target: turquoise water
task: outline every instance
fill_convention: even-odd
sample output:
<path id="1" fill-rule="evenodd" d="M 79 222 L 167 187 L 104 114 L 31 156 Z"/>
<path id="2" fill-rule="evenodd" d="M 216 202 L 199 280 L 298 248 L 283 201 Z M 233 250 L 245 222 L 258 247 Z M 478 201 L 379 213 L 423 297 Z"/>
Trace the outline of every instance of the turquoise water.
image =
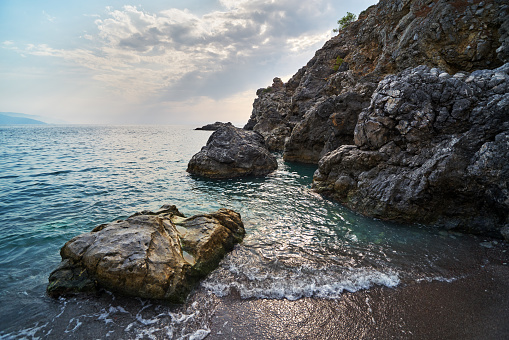
<path id="1" fill-rule="evenodd" d="M 186 173 L 187 162 L 206 142 L 211 133 L 181 126 L 3 126 L 0 132 L 0 338 L 86 338 L 96 336 L 114 338 L 171 338 L 200 339 L 207 335 L 214 299 L 234 293 L 243 298 L 270 298 L 295 300 L 303 297 L 337 299 L 346 291 L 352 292 L 380 285 L 391 287 L 426 280 L 453 280 L 464 275 L 465 268 L 476 265 L 469 254 L 479 241 L 473 237 L 442 232 L 426 227 L 398 225 L 362 217 L 314 193 L 310 188 L 315 166 L 283 162 L 279 154 L 279 169 L 265 178 L 250 178 L 218 181 L 196 178 Z M 225 206 L 241 213 L 247 232 L 246 238 L 197 289 L 185 306 L 166 306 L 139 299 L 126 299 L 109 294 L 105 296 L 54 300 L 45 295 L 48 275 L 60 262 L 59 250 L 67 240 L 102 223 L 124 218 L 137 211 L 158 208 L 164 204 L 174 204 L 186 215 L 214 211 Z"/>

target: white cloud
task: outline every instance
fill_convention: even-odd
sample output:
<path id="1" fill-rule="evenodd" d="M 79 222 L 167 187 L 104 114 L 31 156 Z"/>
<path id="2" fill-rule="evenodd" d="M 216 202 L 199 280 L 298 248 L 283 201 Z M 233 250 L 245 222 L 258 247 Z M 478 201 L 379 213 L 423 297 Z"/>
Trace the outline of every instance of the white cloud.
<path id="1" fill-rule="evenodd" d="M 2 42 L 2 48 L 27 56 L 45 58 L 52 66 L 69 73 L 69 78 L 84 86 L 78 91 L 94 100 L 100 88 L 101 104 L 111 100 L 112 111 L 124 113 L 126 109 L 141 112 L 145 106 L 154 116 L 158 110 L 163 115 L 169 112 L 190 112 L 199 120 L 198 113 L 212 110 L 222 111 L 226 118 L 233 116 L 233 112 L 249 117 L 256 88 L 270 85 L 274 77 L 293 74 L 309 60 L 317 49 L 326 41 L 337 19 L 331 8 L 331 0 L 309 0 L 305 2 L 258 0 L 219 0 L 219 7 L 205 13 L 197 14 L 189 10 L 173 8 L 150 12 L 135 6 L 125 6 L 121 8 L 108 7 L 99 15 L 79 15 L 91 25 L 78 35 L 79 47 L 67 47 L 63 44 L 31 44 L 21 45 L 10 40 Z M 221 103 L 227 106 L 221 110 Z M 50 78 L 52 70 L 47 70 Z"/>
<path id="2" fill-rule="evenodd" d="M 48 14 L 47 12 L 43 10 L 42 13 L 48 21 L 49 21 L 53 23 L 55 22 L 56 18 L 57 17 L 54 17 Z"/>
<path id="3" fill-rule="evenodd" d="M 165 100 L 178 100 L 187 95 L 196 95 L 195 91 L 181 92 L 179 88 L 196 89 L 209 96 L 221 97 L 221 89 L 206 90 L 204 86 L 214 86 L 214 80 L 221 81 L 226 76 L 243 68 L 248 72 L 254 68 L 278 62 L 288 51 L 297 52 L 314 47 L 318 43 L 324 43 L 324 32 L 308 34 L 314 17 L 322 15 L 319 9 L 327 9 L 327 3 L 318 0 L 299 4 L 287 0 L 279 1 L 239 1 L 221 0 L 226 11 L 214 11 L 201 16 L 196 15 L 187 10 L 169 9 L 154 13 L 148 13 L 134 6 L 125 6 L 121 9 L 108 8 L 107 18 L 94 20 L 98 31 L 95 35 L 88 33 L 82 36 L 91 44 L 87 48 L 73 49 L 55 49 L 47 45 L 28 46 L 20 52 L 37 56 L 48 56 L 62 58 L 69 63 L 77 64 L 94 72 L 92 78 L 104 83 L 114 92 L 131 101 L 141 101 L 154 96 L 161 96 Z M 231 91 L 233 86 L 225 86 L 225 91 Z M 224 85 L 216 83 L 215 87 Z"/>

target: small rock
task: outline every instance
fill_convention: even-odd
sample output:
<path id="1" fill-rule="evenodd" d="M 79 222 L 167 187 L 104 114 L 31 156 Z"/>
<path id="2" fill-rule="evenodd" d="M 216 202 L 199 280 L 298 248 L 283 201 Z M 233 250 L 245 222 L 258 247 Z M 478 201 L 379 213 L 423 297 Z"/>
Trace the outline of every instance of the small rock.
<path id="1" fill-rule="evenodd" d="M 215 131 L 222 127 L 227 126 L 233 126 L 231 122 L 225 123 L 220 122 L 216 122 L 214 123 L 205 125 L 201 127 L 195 128 L 195 130 L 196 130 Z"/>
<path id="2" fill-rule="evenodd" d="M 485 248 L 489 249 L 493 248 L 493 244 L 492 243 L 487 241 L 488 242 L 481 242 L 480 245 L 481 246 Z"/>

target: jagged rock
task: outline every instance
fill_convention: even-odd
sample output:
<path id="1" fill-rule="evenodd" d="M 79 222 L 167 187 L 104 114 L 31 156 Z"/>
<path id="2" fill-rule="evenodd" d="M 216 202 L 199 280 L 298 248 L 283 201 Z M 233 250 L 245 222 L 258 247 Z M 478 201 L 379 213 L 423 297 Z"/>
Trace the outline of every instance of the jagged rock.
<path id="1" fill-rule="evenodd" d="M 214 213 L 186 218 L 173 206 L 164 206 L 157 212 L 144 211 L 133 215 L 125 220 L 100 225 L 90 232 L 78 236 L 67 242 L 61 250 L 62 264 L 49 276 L 48 294 L 53 297 L 80 292 L 96 292 L 102 288 L 131 296 L 155 299 L 162 299 L 182 303 L 197 281 L 213 270 L 227 252 L 233 250 L 234 244 L 242 241 L 245 231 L 239 214 L 231 210 L 221 209 Z"/>
<path id="2" fill-rule="evenodd" d="M 387 76 L 378 86 L 372 97 L 370 106 L 362 112 L 355 128 L 354 145 L 342 146 L 323 157 L 315 174 L 313 186 L 318 191 L 339 200 L 349 207 L 369 216 L 406 222 L 434 223 L 450 228 L 474 233 L 501 237 L 500 229 L 509 223 L 509 63 L 499 68 L 452 75 L 438 69 L 425 66 L 408 69 L 396 75 Z"/>
<path id="3" fill-rule="evenodd" d="M 270 149 L 284 151 L 285 160 L 316 163 L 323 155 L 341 145 L 352 143 L 353 129 L 359 113 L 369 105 L 370 98 L 378 83 L 386 75 L 400 72 L 407 68 L 422 65 L 439 68 L 451 74 L 486 69 L 494 69 L 509 61 L 509 6 L 505 0 L 484 1 L 474 0 L 384 0 L 362 12 L 358 19 L 326 43 L 305 66 L 301 69 L 284 85 L 277 77 L 271 87 L 258 90 L 251 117 L 244 128 L 259 132 L 264 136 Z"/>
<path id="4" fill-rule="evenodd" d="M 353 132 L 360 112 L 369 105 L 369 96 L 363 96 L 356 92 L 352 91 L 338 95 L 333 95 L 329 97 L 323 97 L 317 101 L 315 105 L 306 112 L 301 122 L 296 125 L 291 134 L 285 146 L 284 155 L 284 159 L 288 161 L 298 161 L 308 163 L 317 163 L 326 153 L 331 151 L 342 145 L 353 143 Z"/>
<path id="5" fill-rule="evenodd" d="M 224 126 L 212 134 L 204 147 L 198 153 L 193 156 L 188 165 L 187 171 L 190 173 L 210 178 L 228 178 L 251 175 L 256 176 L 266 175 L 277 168 L 277 160 L 269 151 L 265 145 L 264 139 L 262 135 L 258 133 L 237 128 L 233 126 Z"/>
<path id="6" fill-rule="evenodd" d="M 253 130 L 259 133 L 265 138 L 266 144 L 270 151 L 282 151 L 285 143 L 290 134 L 293 127 L 291 121 L 286 117 L 286 113 L 290 104 L 288 95 L 286 94 L 284 85 L 280 78 L 273 78 L 273 84 L 267 88 L 262 88 L 257 91 L 258 98 L 253 102 L 253 111 L 250 119 L 244 127 L 247 130 Z"/>
<path id="7" fill-rule="evenodd" d="M 211 131 L 215 131 L 222 127 L 227 126 L 233 126 L 231 123 L 231 122 L 224 123 L 220 122 L 216 122 L 214 123 L 205 125 L 201 127 L 196 128 L 193 130 L 200 130 Z"/>

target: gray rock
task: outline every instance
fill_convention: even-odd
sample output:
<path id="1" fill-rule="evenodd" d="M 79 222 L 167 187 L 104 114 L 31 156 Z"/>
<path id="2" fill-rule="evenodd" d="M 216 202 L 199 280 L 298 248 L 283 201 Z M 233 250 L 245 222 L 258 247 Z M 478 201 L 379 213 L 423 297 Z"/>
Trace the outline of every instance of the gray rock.
<path id="1" fill-rule="evenodd" d="M 192 174 L 210 178 L 229 178 L 243 176 L 260 176 L 265 175 L 277 169 L 277 160 L 269 151 L 265 145 L 263 136 L 258 133 L 237 128 L 233 126 L 223 126 L 212 134 L 204 147 L 198 153 L 193 156 L 188 165 L 187 171 Z"/>
<path id="2" fill-rule="evenodd" d="M 370 106 L 361 113 L 355 129 L 354 145 L 340 147 L 323 157 L 315 174 L 313 186 L 320 192 L 339 200 L 349 207 L 369 216 L 406 222 L 417 222 L 442 225 L 446 228 L 500 237 L 500 229 L 509 222 L 509 63 L 495 70 L 483 70 L 448 77 L 426 66 L 408 69 L 396 75 L 388 76 L 380 82 L 372 97 Z"/>
<path id="3" fill-rule="evenodd" d="M 504 1 L 495 1 L 488 6 L 472 11 L 469 6 L 452 1 L 439 0 L 430 5 L 429 1 L 387 0 L 369 8 L 359 15 L 359 19 L 325 43 L 312 59 L 285 84 L 277 77 L 271 87 L 258 90 L 251 117 L 245 128 L 259 132 L 265 137 L 269 149 L 284 151 L 285 160 L 315 163 L 327 153 L 344 144 L 352 144 L 353 130 L 360 112 L 369 105 L 371 95 L 377 87 L 377 83 L 387 75 L 397 73 L 407 68 L 422 65 L 438 68 L 446 72 L 442 75 L 457 74 L 458 79 L 463 76 L 458 71 L 468 72 L 499 67 L 509 61 L 509 9 Z M 466 101 L 457 105 L 455 114 L 461 112 L 463 105 L 469 105 Z"/>
<path id="4" fill-rule="evenodd" d="M 234 244 L 242 241 L 245 231 L 239 214 L 227 209 L 221 209 L 214 213 L 186 218 L 173 206 L 164 206 L 156 213 L 145 211 L 134 215 L 125 220 L 101 225 L 90 232 L 77 236 L 66 243 L 61 250 L 62 264 L 49 276 L 48 294 L 54 297 L 82 292 L 96 292 L 102 288 L 126 295 L 155 299 L 163 299 L 178 303 L 183 302 L 198 280 L 213 270 L 225 254 L 233 249 Z"/>
<path id="5" fill-rule="evenodd" d="M 201 127 L 195 128 L 194 130 L 214 131 L 215 131 L 222 127 L 227 126 L 234 126 L 230 123 L 232 122 L 224 123 L 220 122 L 216 122 L 214 123 L 205 125 Z"/>
<path id="6" fill-rule="evenodd" d="M 281 79 L 276 77 L 274 78 L 272 86 L 266 88 L 258 89 L 257 94 L 258 98 L 254 100 L 252 114 L 248 122 L 243 128 L 247 130 L 253 130 L 261 134 L 265 139 L 268 149 L 272 151 L 283 151 L 284 144 L 289 137 L 293 127 L 287 114 L 290 104 L 289 98 L 286 94 L 286 89 Z"/>

